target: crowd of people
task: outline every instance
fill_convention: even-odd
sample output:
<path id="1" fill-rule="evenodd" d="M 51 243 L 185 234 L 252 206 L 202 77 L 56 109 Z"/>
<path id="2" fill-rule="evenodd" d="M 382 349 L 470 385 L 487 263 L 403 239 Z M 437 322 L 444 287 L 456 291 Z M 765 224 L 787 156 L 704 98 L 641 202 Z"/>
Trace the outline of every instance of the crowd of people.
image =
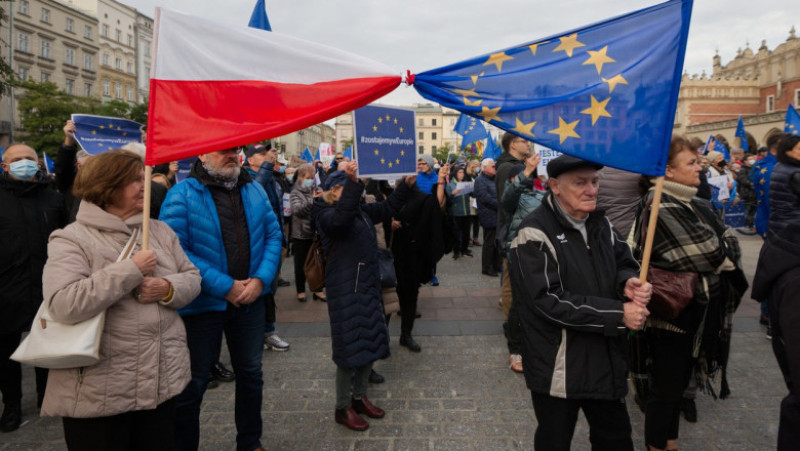
<path id="1" fill-rule="evenodd" d="M 0 427 L 5 433 L 19 428 L 22 418 L 21 366 L 10 359 L 42 302 L 55 320 L 76 324 L 105 311 L 99 363 L 85 368 L 35 370 L 37 399 L 42 415 L 61 417 L 68 449 L 167 449 L 196 450 L 200 444 L 200 410 L 206 390 L 223 381 L 235 381 L 236 448 L 244 451 L 262 449 L 263 350 L 288 351 L 291 345 L 277 334 L 275 293 L 288 283 L 280 277 L 284 258 L 293 257 L 296 302 L 325 302 L 329 313 L 336 396 L 333 420 L 358 432 L 386 413 L 367 398 L 368 385 L 385 381 L 372 364 L 391 355 L 388 323 L 393 312 L 401 317 L 399 345 L 414 353 L 423 350 L 413 335 L 421 285 L 438 285 L 437 264 L 446 253 L 499 287 L 510 370 L 524 375 L 538 423 L 534 439 L 537 450 L 569 450 L 579 411 L 587 418 L 593 450 L 633 450 L 631 425 L 624 399 L 633 378 L 638 406 L 645 412 L 645 443 L 650 450 L 677 450 L 680 414 L 697 421 L 692 399 L 698 388 L 724 398 L 730 391 L 726 377 L 733 315 L 748 285 L 742 274 L 740 245 L 732 228 L 725 226 L 723 205 L 708 178 L 729 176 L 730 201 L 746 204 L 746 225 L 736 231 L 765 237 L 753 291 L 773 335 L 775 352 L 791 393 L 783 402 L 779 438 L 782 450 L 800 442 L 800 399 L 794 392 L 792 370 L 798 363 L 792 326 L 798 266 L 795 253 L 800 220 L 800 139 L 785 134 L 769 138 L 765 155 L 736 153 L 728 161 L 719 151 L 702 154 L 699 144 L 676 135 L 670 145 L 657 222 L 650 223 L 656 180 L 565 155 L 550 160 L 541 174 L 541 158 L 526 139 L 506 132 L 498 159 L 439 161 L 429 155 L 419 156 L 416 174 L 390 182 L 358 178 L 358 164 L 338 153 L 330 164 L 283 161 L 269 142 L 200 154 L 185 180 L 178 181 L 176 162 L 157 166 L 149 190 L 151 223 L 148 248 L 143 250 L 141 234 L 145 187 L 142 144 L 91 156 L 77 147 L 74 124 L 67 122 L 53 180 L 40 171 L 36 151 L 23 144 L 11 144 L 3 153 L 0 179 L 2 279 L 8 289 L 0 294 L 0 383 L 4 406 Z M 694 274 L 688 302 L 669 314 L 655 303 L 653 284 L 639 280 L 648 226 L 654 228 L 650 266 L 664 272 Z M 307 286 L 304 267 L 310 250 L 317 244 L 325 258 L 324 289 Z M 229 351 L 231 371 L 220 360 L 223 334 Z M 381 266 L 388 256 L 395 273 L 389 285 Z M 470 258 L 483 228 L 480 262 Z"/>

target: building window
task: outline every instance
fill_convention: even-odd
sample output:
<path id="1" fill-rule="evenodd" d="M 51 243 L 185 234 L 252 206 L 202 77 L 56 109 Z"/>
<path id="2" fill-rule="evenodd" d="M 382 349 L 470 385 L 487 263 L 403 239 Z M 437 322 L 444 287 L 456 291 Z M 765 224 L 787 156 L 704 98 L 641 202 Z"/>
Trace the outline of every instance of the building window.
<path id="1" fill-rule="evenodd" d="M 133 36 L 130 34 L 128 34 L 127 37 L 127 45 L 131 47 L 135 46 L 134 45 L 133 40 Z"/>
<path id="2" fill-rule="evenodd" d="M 422 140 L 423 138 L 424 140 L 424 132 L 418 132 L 418 139 Z"/>
<path id="3" fill-rule="evenodd" d="M 118 99 L 122 99 L 122 87 L 121 83 L 115 83 L 115 97 Z"/>
<path id="4" fill-rule="evenodd" d="M 85 53 L 84 56 L 84 69 L 89 71 L 93 70 L 93 65 L 92 61 L 93 59 L 93 55 L 91 54 Z"/>
<path id="5" fill-rule="evenodd" d="M 65 60 L 66 64 L 73 66 L 75 66 L 75 50 L 70 48 L 66 48 L 68 49 L 65 49 Z"/>
<path id="6" fill-rule="evenodd" d="M 103 80 L 103 95 L 106 96 L 110 96 L 110 84 L 108 80 Z"/>
<path id="7" fill-rule="evenodd" d="M 800 107 L 800 89 L 796 89 L 795 92 L 794 100 L 793 104 L 797 107 Z"/>
<path id="8" fill-rule="evenodd" d="M 84 96 L 89 97 L 91 96 L 92 86 L 92 84 L 90 83 L 84 83 Z"/>
<path id="9" fill-rule="evenodd" d="M 74 87 L 75 81 L 76 80 L 67 78 L 65 84 L 65 92 L 70 95 L 74 95 Z"/>
<path id="10" fill-rule="evenodd" d="M 121 42 L 121 30 L 117 30 L 119 29 L 115 30 L 115 37 L 117 42 Z"/>
<path id="11" fill-rule="evenodd" d="M 106 37 L 108 37 L 108 32 L 109 28 L 107 24 L 102 24 L 101 34 Z"/>
<path id="12" fill-rule="evenodd" d="M 109 64 L 109 55 L 105 53 L 104 53 L 102 57 L 102 63 L 104 66 L 108 66 Z"/>
<path id="13" fill-rule="evenodd" d="M 436 126 L 437 124 L 437 119 L 433 118 L 432 121 L 432 126 Z"/>
<path id="14" fill-rule="evenodd" d="M 50 13 L 49 9 L 43 8 L 42 7 L 41 16 L 41 21 L 45 23 L 50 23 Z"/>
<path id="15" fill-rule="evenodd" d="M 432 132 L 431 137 L 432 140 L 436 140 L 437 138 L 437 134 L 436 132 Z M 432 120 L 435 122 L 435 119 Z"/>
<path id="16" fill-rule="evenodd" d="M 18 43 L 17 50 L 28 53 L 29 51 L 29 46 L 30 36 L 27 34 L 23 33 L 19 33 L 18 36 Z"/>
<path id="17" fill-rule="evenodd" d="M 127 88 L 127 100 L 130 101 L 134 101 L 133 87 L 129 86 Z"/>
<path id="18" fill-rule="evenodd" d="M 17 75 L 19 79 L 23 81 L 27 81 L 29 72 L 28 68 L 24 67 L 18 67 L 18 71 Z"/>
<path id="19" fill-rule="evenodd" d="M 115 67 L 117 70 L 121 70 L 122 68 L 122 61 L 120 58 L 116 58 L 115 61 Z"/>
<path id="20" fill-rule="evenodd" d="M 42 83 L 45 83 L 50 81 L 50 73 L 44 72 L 41 73 L 41 77 L 40 79 Z"/>
<path id="21" fill-rule="evenodd" d="M 51 58 L 51 44 L 49 41 L 43 40 L 41 42 L 41 57 L 49 59 Z"/>
<path id="22" fill-rule="evenodd" d="M 131 61 L 127 62 L 127 72 L 129 73 L 133 73 L 133 65 Z"/>
<path id="23" fill-rule="evenodd" d="M 419 147 L 419 155 L 424 154 L 424 147 L 425 146 L 421 145 Z M 420 120 L 421 122 L 421 119 Z"/>
<path id="24" fill-rule="evenodd" d="M 424 121 L 421 117 L 419 120 L 418 118 L 418 125 L 420 126 L 424 126 Z"/>
<path id="25" fill-rule="evenodd" d="M 434 145 L 432 147 L 432 151 L 434 154 L 437 150 L 437 147 L 438 146 Z"/>
<path id="26" fill-rule="evenodd" d="M 773 112 L 774 110 L 774 95 L 768 95 L 766 101 L 766 112 Z"/>
<path id="27" fill-rule="evenodd" d="M 71 32 L 75 31 L 74 30 L 74 19 L 70 18 L 67 18 L 66 21 L 66 31 Z"/>
<path id="28" fill-rule="evenodd" d="M 19 7 L 18 12 L 21 14 L 25 15 L 29 15 L 29 0 L 19 0 Z"/>
<path id="29" fill-rule="evenodd" d="M 92 35 L 92 30 L 90 26 L 86 25 L 85 28 L 84 33 L 84 37 L 90 39 L 91 39 Z"/>

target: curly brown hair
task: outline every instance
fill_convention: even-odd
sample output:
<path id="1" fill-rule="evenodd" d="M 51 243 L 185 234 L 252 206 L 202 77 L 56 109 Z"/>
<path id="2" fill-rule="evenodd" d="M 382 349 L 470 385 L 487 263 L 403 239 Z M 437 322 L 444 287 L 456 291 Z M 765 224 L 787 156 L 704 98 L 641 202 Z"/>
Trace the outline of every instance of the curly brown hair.
<path id="1" fill-rule="evenodd" d="M 127 150 L 118 149 L 93 156 L 80 167 L 73 186 L 73 194 L 104 209 L 109 205 L 113 205 L 121 190 L 126 186 L 139 178 L 144 167 L 144 162 L 138 154 Z"/>

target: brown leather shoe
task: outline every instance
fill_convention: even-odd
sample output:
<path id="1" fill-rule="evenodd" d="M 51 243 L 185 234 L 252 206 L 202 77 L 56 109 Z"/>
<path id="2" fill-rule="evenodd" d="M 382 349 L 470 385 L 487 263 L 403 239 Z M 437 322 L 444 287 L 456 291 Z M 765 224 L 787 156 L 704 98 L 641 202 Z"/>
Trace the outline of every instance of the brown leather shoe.
<path id="1" fill-rule="evenodd" d="M 375 418 L 377 419 L 385 417 L 385 411 L 371 403 L 366 396 L 362 396 L 361 400 L 352 399 L 352 407 L 356 412 L 360 414 L 364 414 L 371 418 Z"/>
<path id="2" fill-rule="evenodd" d="M 335 421 L 340 424 L 342 424 L 352 430 L 359 431 L 365 431 L 369 426 L 368 422 L 359 416 L 351 406 L 344 409 L 335 409 Z"/>

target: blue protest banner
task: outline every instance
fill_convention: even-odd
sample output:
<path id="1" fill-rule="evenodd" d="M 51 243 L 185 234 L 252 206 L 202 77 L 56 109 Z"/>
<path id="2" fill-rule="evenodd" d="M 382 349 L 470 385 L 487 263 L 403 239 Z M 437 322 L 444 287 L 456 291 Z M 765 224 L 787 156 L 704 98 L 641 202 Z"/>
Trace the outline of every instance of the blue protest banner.
<path id="1" fill-rule="evenodd" d="M 398 108 L 373 106 L 369 105 L 358 109 L 354 111 L 354 124 L 355 134 L 354 145 L 355 159 L 359 165 L 359 175 L 365 177 L 386 178 L 390 176 L 398 176 L 415 174 L 417 157 L 416 147 L 415 114 L 413 110 Z"/>
<path id="2" fill-rule="evenodd" d="M 119 148 L 131 142 L 141 143 L 142 125 L 134 121 L 125 119 L 81 114 L 73 114 L 71 118 L 76 126 L 75 138 L 83 150 L 92 155 L 102 153 Z"/>

